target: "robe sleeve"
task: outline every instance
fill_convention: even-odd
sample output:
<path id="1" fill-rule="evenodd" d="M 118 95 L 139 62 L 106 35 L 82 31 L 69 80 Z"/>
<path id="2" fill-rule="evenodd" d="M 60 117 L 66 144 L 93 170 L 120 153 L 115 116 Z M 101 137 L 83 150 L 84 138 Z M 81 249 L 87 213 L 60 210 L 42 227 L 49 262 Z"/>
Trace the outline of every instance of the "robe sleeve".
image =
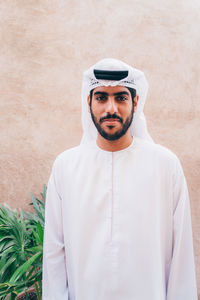
<path id="1" fill-rule="evenodd" d="M 45 228 L 44 233 L 43 256 L 43 283 L 42 300 L 53 300 L 57 299 L 68 300 L 68 287 L 66 266 L 66 262 L 63 233 L 62 218 L 62 214 L 61 205 L 62 201 L 57 189 L 55 176 L 54 167 L 48 183 L 46 202 L 45 209 Z"/>
<path id="2" fill-rule="evenodd" d="M 174 196 L 173 203 L 173 246 L 172 257 L 169 276 L 168 282 L 167 293 L 167 300 L 197 300 L 197 293 L 195 273 L 194 257 L 193 250 L 192 229 L 191 222 L 190 205 L 188 191 L 186 181 L 179 160 L 177 160 L 176 165 L 176 170 L 174 174 L 174 187 L 173 192 Z"/>

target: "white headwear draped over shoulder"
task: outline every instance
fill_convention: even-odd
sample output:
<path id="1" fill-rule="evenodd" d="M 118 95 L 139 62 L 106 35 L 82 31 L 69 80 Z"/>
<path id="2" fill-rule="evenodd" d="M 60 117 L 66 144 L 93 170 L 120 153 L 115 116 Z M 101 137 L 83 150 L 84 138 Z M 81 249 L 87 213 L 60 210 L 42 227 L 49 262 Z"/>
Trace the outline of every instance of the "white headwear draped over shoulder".
<path id="1" fill-rule="evenodd" d="M 91 90 L 97 87 L 102 86 L 119 86 L 117 85 L 128 87 L 135 89 L 137 94 L 139 98 L 137 109 L 134 115 L 132 123 L 130 127 L 131 131 L 131 135 L 137 137 L 148 140 L 153 142 L 153 141 L 147 130 L 146 120 L 143 111 L 144 106 L 146 99 L 148 88 L 148 84 L 143 72 L 130 66 L 123 62 L 119 60 L 111 58 L 107 58 L 102 60 L 101 60 L 84 72 L 83 76 L 82 91 L 82 117 L 83 135 L 81 143 L 87 143 L 97 138 L 97 130 L 88 111 L 88 107 L 87 98 Z M 127 77 L 120 80 L 108 80 L 98 79 L 95 77 L 94 70 L 115 71 L 128 71 Z"/>

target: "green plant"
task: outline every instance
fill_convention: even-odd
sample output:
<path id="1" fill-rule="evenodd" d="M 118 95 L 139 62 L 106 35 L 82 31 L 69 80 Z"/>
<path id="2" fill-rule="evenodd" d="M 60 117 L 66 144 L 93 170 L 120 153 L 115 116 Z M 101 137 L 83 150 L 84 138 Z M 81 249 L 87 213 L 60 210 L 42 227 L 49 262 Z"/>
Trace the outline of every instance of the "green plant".
<path id="1" fill-rule="evenodd" d="M 31 204 L 34 208 L 35 212 L 26 212 L 20 209 L 19 212 L 16 210 L 11 210 L 7 205 L 0 205 L 0 299 L 5 299 L 5 297 L 9 295 L 9 300 L 16 299 L 17 295 L 23 291 L 27 292 L 28 288 L 34 286 L 38 299 L 41 300 L 42 288 L 41 284 L 42 280 L 42 265 L 43 243 L 44 221 L 45 208 L 46 190 L 46 185 L 44 185 L 44 190 L 41 194 L 42 200 L 36 199 L 32 193 L 31 196 L 32 202 Z"/>

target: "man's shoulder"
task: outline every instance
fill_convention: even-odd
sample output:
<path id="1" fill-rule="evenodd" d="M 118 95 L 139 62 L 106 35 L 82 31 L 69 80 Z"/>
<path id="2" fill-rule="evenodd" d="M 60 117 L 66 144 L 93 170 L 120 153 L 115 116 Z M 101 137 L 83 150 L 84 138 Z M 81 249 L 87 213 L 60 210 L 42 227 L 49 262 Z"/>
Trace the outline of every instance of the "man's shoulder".
<path id="1" fill-rule="evenodd" d="M 176 161 L 179 160 L 176 154 L 171 150 L 165 146 L 164 146 L 160 144 L 148 141 L 143 139 L 137 138 L 137 142 L 146 155 L 148 155 L 156 157 L 159 159 L 170 160 Z"/>
<path id="2" fill-rule="evenodd" d="M 59 165 L 62 166 L 66 164 L 67 163 L 68 165 L 73 164 L 75 164 L 80 161 L 83 157 L 87 156 L 87 154 L 90 148 L 92 148 L 93 144 L 87 143 L 89 144 L 81 144 L 77 146 L 67 149 L 59 154 L 56 158 L 54 162 L 54 165 L 59 166 Z"/>
<path id="3" fill-rule="evenodd" d="M 84 145 L 83 147 L 83 145 L 80 145 L 72 147 L 68 149 L 67 149 L 59 154 L 57 156 L 55 160 L 55 164 L 56 163 L 62 162 L 68 160 L 66 161 L 71 161 L 69 160 L 73 159 L 78 156 L 82 153 Z"/>

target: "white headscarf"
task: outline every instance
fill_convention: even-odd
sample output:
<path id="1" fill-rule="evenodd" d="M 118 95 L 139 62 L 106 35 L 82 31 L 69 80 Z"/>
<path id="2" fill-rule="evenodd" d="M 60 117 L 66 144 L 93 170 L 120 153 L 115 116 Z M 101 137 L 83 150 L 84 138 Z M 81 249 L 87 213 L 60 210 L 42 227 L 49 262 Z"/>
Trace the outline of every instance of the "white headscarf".
<path id="1" fill-rule="evenodd" d="M 134 115 L 132 123 L 130 127 L 131 135 L 134 136 L 154 142 L 153 141 L 147 130 L 146 121 L 143 111 L 148 89 L 148 84 L 146 79 L 142 71 L 136 69 L 119 60 L 111 58 L 108 58 L 101 60 L 84 72 L 83 76 L 82 91 L 82 117 L 83 135 L 81 143 L 87 143 L 97 138 L 97 130 L 92 120 L 91 115 L 88 111 L 88 107 L 87 98 L 91 90 L 97 87 L 102 86 L 118 86 L 118 85 L 132 88 L 136 90 L 136 93 L 139 97 L 139 99 L 136 111 Z M 94 69 L 100 70 L 121 71 L 128 70 L 128 76 L 120 80 L 108 80 L 96 79 L 94 73 Z"/>

